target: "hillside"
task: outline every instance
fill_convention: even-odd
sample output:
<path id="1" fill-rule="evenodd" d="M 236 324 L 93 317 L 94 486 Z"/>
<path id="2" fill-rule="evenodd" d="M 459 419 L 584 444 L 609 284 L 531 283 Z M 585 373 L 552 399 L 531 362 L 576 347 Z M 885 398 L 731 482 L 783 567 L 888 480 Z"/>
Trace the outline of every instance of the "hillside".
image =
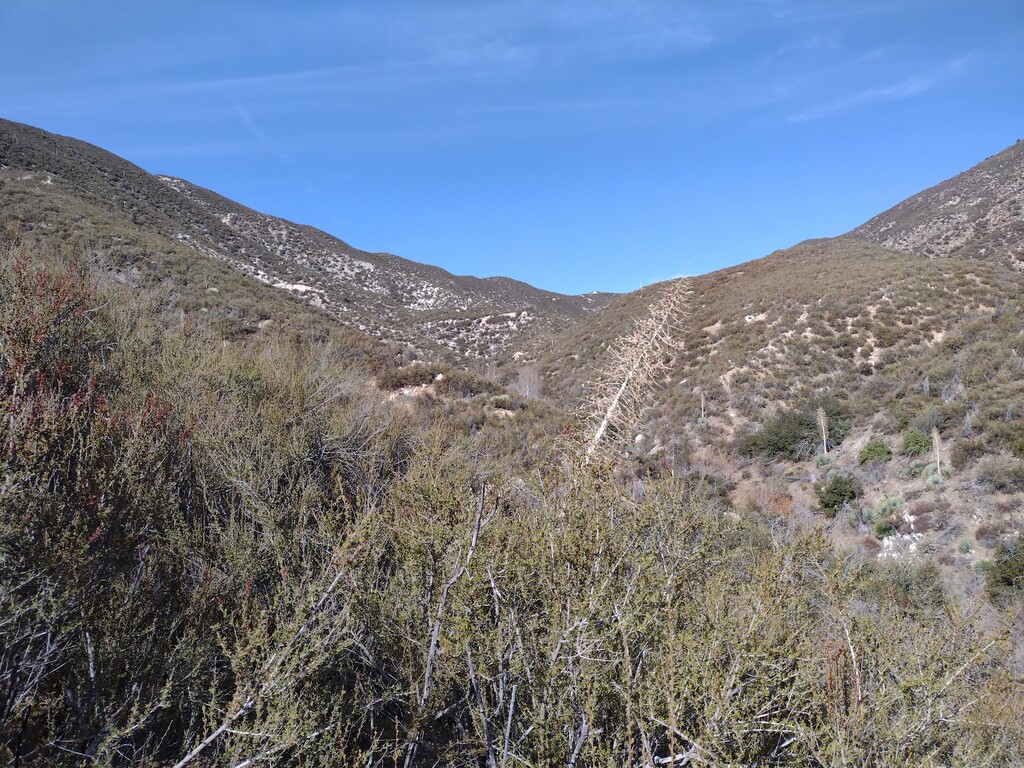
<path id="1" fill-rule="evenodd" d="M 682 351 L 675 356 L 668 378 L 650 391 L 649 411 L 628 438 L 635 473 L 695 470 L 718 479 L 736 504 L 778 508 L 809 520 L 823 520 L 816 488 L 837 474 L 855 478 L 862 492 L 833 527 L 833 536 L 883 556 L 939 558 L 951 566 L 948 578 L 962 585 L 975 581 L 956 570 L 982 563 L 1001 540 L 1014 540 L 1024 525 L 1024 278 L 1014 259 L 1024 241 L 1019 237 L 1024 217 L 1001 196 L 982 197 L 984 189 L 1019 189 L 1019 146 L 954 181 L 960 195 L 972 197 L 976 222 L 1002 220 L 1000 240 L 989 240 L 988 259 L 979 251 L 950 250 L 940 259 L 926 251 L 903 253 L 853 236 L 809 241 L 756 260 L 689 280 L 693 295 L 688 316 L 680 322 Z M 615 344 L 666 288 L 657 284 L 621 298 L 553 339 L 539 339 L 530 351 L 548 386 L 571 402 L 582 402 Z M 815 447 L 813 429 L 788 446 L 777 431 L 812 415 L 819 402 L 835 402 L 846 425 L 828 456 Z M 887 214 L 890 231 L 914 232 L 914 222 L 925 218 L 929 200 L 944 200 L 948 190 L 917 196 Z M 903 519 L 914 508 L 953 509 L 924 530 Z M 896 457 L 882 464 L 861 464 L 861 450 L 872 441 L 882 441 Z M 924 451 L 906 447 L 908 429 L 928 433 Z M 935 476 L 932 428 L 939 428 L 941 477 Z"/>
<path id="2" fill-rule="evenodd" d="M 1024 516 L 1024 397 L 1021 326 L 1024 145 L 1018 143 L 957 177 L 916 195 L 843 237 L 811 241 L 690 281 L 692 300 L 667 377 L 656 385 L 632 435 L 620 435 L 630 457 L 620 472 L 699 471 L 727 487 L 734 503 L 766 505 L 765 489 L 800 516 L 820 514 L 815 486 L 838 468 L 857 477 L 865 489 L 849 527 L 871 547 L 893 544 L 871 536 L 868 509 L 920 499 L 952 501 L 965 512 L 935 534 L 934 553 L 969 566 L 982 556 L 957 550 L 981 526 L 1011 537 Z M 309 339 L 332 335 L 346 348 L 356 350 L 392 400 L 417 410 L 438 410 L 495 449 L 523 441 L 521 456 L 542 456 L 593 388 L 609 352 L 658 297 L 661 285 L 622 296 L 558 296 L 506 278 L 463 278 L 391 255 L 362 252 L 326 233 L 260 213 L 178 178 L 153 175 L 99 148 L 16 124 L 2 123 L 0 188 L 5 220 L 23 242 L 79 241 L 110 280 L 153 293 L 166 322 L 184 324 L 186 318 L 209 319 L 226 339 L 294 332 Z M 758 455 L 754 447 L 783 413 L 799 413 L 824 399 L 837 403 L 850 423 L 849 438 L 830 457 L 817 456 L 810 441 L 786 455 Z M 917 455 L 869 471 L 859 466 L 859 447 L 880 439 L 899 453 L 904 431 L 912 425 L 940 426 L 941 461 L 957 473 L 955 484 L 917 488 L 924 479 Z M 393 368 L 423 357 L 455 364 Z"/>
<path id="3" fill-rule="evenodd" d="M 1019 141 L 1010 147 L 956 176 L 909 198 L 851 231 L 849 236 L 871 241 L 896 250 L 928 256 L 956 256 L 972 258 L 1002 259 L 1018 271 L 1024 270 L 1024 143 Z"/>
<path id="4" fill-rule="evenodd" d="M 1022 277 L 1003 263 L 951 258 L 939 261 L 911 258 L 877 245 L 846 238 L 809 241 L 754 261 L 689 279 L 694 294 L 683 332 L 685 351 L 678 359 L 676 389 L 683 378 L 715 402 L 729 402 L 737 417 L 748 417 L 771 404 L 823 388 L 866 385 L 871 377 L 913 360 L 924 351 L 952 344 L 957 331 L 979 319 L 1013 317 L 1018 309 Z M 549 374 L 552 385 L 562 381 L 578 394 L 587 377 L 587 361 L 599 364 L 602 350 L 630 327 L 633 318 L 641 316 L 661 287 L 652 286 L 622 297 L 553 340 L 539 339 L 533 348 Z M 559 349 L 575 349 L 570 357 L 559 356 Z"/>
<path id="5" fill-rule="evenodd" d="M 817 527 L 770 507 L 740 506 L 685 473 L 622 484 L 606 464 L 580 467 L 569 442 L 533 460 L 517 442 L 497 443 L 501 429 L 457 430 L 458 420 L 423 397 L 418 408 L 381 400 L 326 343 L 281 344 L 257 335 L 220 345 L 194 329 L 163 325 L 137 293 L 122 286 L 98 294 L 87 271 L 30 248 L 0 243 L 0 446 L 0 671 L 0 759 L 21 766 L 119 766 L 500 765 L 669 765 L 698 750 L 707 765 L 833 766 L 854 757 L 859 764 L 1014 766 L 1024 745 L 1014 609 L 1001 607 L 1018 561 L 1004 556 L 989 585 L 993 603 L 953 601 L 932 567 L 864 558 L 854 549 L 836 549 Z"/>
<path id="6" fill-rule="evenodd" d="M 321 231 L 262 214 L 180 179 L 153 175 L 108 152 L 85 143 L 7 121 L 0 121 L 0 197 L 5 217 L 27 230 L 63 230 L 82 237 L 109 258 L 109 268 L 125 277 L 139 270 L 147 255 L 139 242 L 144 238 L 167 240 L 192 254 L 192 260 L 216 260 L 379 339 L 425 349 L 429 356 L 445 352 L 472 358 L 492 358 L 515 348 L 536 333 L 562 329 L 608 301 L 605 295 L 562 296 L 507 278 L 457 277 L 437 267 L 420 264 L 393 255 L 361 251 Z"/>

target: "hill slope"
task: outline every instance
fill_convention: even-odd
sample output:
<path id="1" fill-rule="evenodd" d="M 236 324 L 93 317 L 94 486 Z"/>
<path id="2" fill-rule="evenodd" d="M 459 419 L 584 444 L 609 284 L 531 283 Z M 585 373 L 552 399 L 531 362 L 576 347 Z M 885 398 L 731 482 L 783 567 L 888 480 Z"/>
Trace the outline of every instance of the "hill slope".
<path id="1" fill-rule="evenodd" d="M 606 302 L 607 295 L 562 296 L 507 278 L 457 277 L 437 267 L 420 264 L 393 255 L 361 251 L 324 232 L 254 211 L 181 179 L 152 175 L 115 155 L 88 144 L 8 121 L 0 121 L 0 193 L 5 215 L 45 228 L 82 221 L 81 233 L 91 238 L 113 236 L 123 253 L 125 240 L 137 239 L 141 232 L 171 240 L 202 256 L 220 261 L 381 339 L 430 348 L 440 348 L 471 357 L 494 357 L 538 332 L 563 328 Z M 124 232 L 96 232 L 88 226 L 98 208 Z M 46 217 L 54 196 L 62 195 L 70 208 L 63 217 Z"/>
<path id="2" fill-rule="evenodd" d="M 911 197 L 853 230 L 849 236 L 871 241 L 896 250 L 930 256 L 959 256 L 977 258 L 999 258 L 1007 261 L 1018 270 L 1024 269 L 1024 142 L 1019 142 L 978 164 L 967 171 Z"/>
<path id="3" fill-rule="evenodd" d="M 1019 610 L 964 610 L 936 582 L 935 571 L 837 555 L 822 534 L 782 514 L 739 514 L 692 484 L 669 477 L 636 492 L 606 472 L 587 472 L 555 456 L 527 465 L 515 440 L 502 447 L 458 431 L 445 411 L 415 414 L 351 380 L 351 368 L 318 345 L 218 344 L 172 327 L 141 335 L 149 305 L 99 303 L 85 272 L 51 271 L 19 245 L 13 253 L 0 241 L 0 392 L 3 484 L 0 499 L 0 756 L 6 766 L 234 766 L 270 761 L 279 766 L 350 765 L 408 765 L 494 765 L 510 755 L 521 765 L 678 765 L 699 752 L 705 765 L 827 766 L 841 764 L 1015 766 L 1022 751 Z M 1003 558 L 999 572 L 1011 578 L 1021 559 Z"/>
<path id="4" fill-rule="evenodd" d="M 703 391 L 707 410 L 713 403 L 730 422 L 730 433 L 768 408 L 822 391 L 844 389 L 848 398 L 865 388 L 877 389 L 877 378 L 908 365 L 932 350 L 962 346 L 964 329 L 979 321 L 1005 321 L 1008 344 L 1015 332 L 1012 321 L 1019 316 L 1024 278 L 1001 262 L 952 258 L 940 260 L 912 259 L 884 247 L 848 238 L 808 241 L 766 257 L 692 279 L 693 297 L 683 336 L 684 351 L 678 356 L 674 377 L 663 397 L 684 400 L 690 409 Z M 622 297 L 553 340 L 539 340 L 533 349 L 554 386 L 564 381 L 567 396 L 579 397 L 594 366 L 599 366 L 605 350 L 630 328 L 633 318 L 641 317 L 660 287 L 656 285 Z M 558 353 L 563 349 L 577 350 L 567 358 Z M 993 360 L 993 371 L 1007 361 Z"/>
<path id="5" fill-rule="evenodd" d="M 853 238 L 816 240 L 693 280 L 693 308 L 677 322 L 685 346 L 651 365 L 670 374 L 649 386 L 650 409 L 617 433 L 616 449 L 585 465 L 562 406 L 589 386 L 592 372 L 659 298 L 663 284 L 621 298 L 529 347 L 562 403 L 501 391 L 452 366 L 427 366 L 359 371 L 360 347 L 338 354 L 339 327 L 324 296 L 335 282 L 365 300 L 380 296 L 402 316 L 369 315 L 382 327 L 432 310 L 401 305 L 403 287 L 421 279 L 472 302 L 521 298 L 530 291 L 501 281 L 468 281 L 398 264 L 402 283 L 377 283 L 389 263 L 308 229 L 257 214 L 176 179 L 154 177 L 85 145 L 42 136 L 38 168 L 7 132 L 8 154 L 26 166 L 0 169 L 0 445 L 4 445 L 0 507 L 0 755 L 11 765 L 321 765 L 523 764 L 528 765 L 1019 765 L 1024 746 L 1024 633 L 1020 609 L 1024 578 L 1024 347 L 1022 274 L 1000 258 L 924 258 Z M 79 258 L 84 250 L 111 278 L 140 288 L 97 287 Z M 238 343 L 206 333 L 201 316 L 234 323 Z M 410 373 L 415 385 L 384 396 L 382 379 L 401 384 Z"/>
<path id="6" fill-rule="evenodd" d="M 756 260 L 689 280 L 693 293 L 689 315 L 680 323 L 682 347 L 667 378 L 650 391 L 649 408 L 630 434 L 620 436 L 639 474 L 694 471 L 717 477 L 738 504 L 785 511 L 808 519 L 821 513 L 817 489 L 835 474 L 854 479 L 862 494 L 834 524 L 833 534 L 884 556 L 916 556 L 924 551 L 963 568 L 985 558 L 999 541 L 1024 530 L 1024 278 L 1018 257 L 1024 250 L 1024 222 L 1019 205 L 1024 145 L 1018 144 L 959 177 L 914 197 L 844 237 L 809 241 Z M 664 287 L 657 285 L 621 297 L 553 339 L 539 339 L 530 350 L 549 387 L 570 402 L 583 402 L 613 348 L 649 310 Z M 801 420 L 813 422 L 817 406 L 829 400 L 844 414 L 842 430 L 832 424 L 834 445 L 825 456 L 814 433 L 799 434 Z M 896 456 L 886 464 L 861 463 L 861 449 L 879 442 Z"/>

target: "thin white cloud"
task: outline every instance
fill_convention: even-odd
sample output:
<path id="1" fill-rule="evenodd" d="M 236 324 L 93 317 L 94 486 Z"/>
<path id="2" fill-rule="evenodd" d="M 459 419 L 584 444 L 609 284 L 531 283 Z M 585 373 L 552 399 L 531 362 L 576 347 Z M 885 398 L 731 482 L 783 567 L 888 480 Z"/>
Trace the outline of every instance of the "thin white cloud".
<path id="1" fill-rule="evenodd" d="M 868 89 L 856 94 L 813 107 L 802 111 L 790 117 L 789 122 L 802 122 L 821 119 L 852 110 L 858 107 L 876 102 L 900 100 L 912 97 L 931 89 L 938 83 L 935 77 L 914 77 L 887 87 Z"/>
<path id="2" fill-rule="evenodd" d="M 247 132 L 256 139 L 263 147 L 277 155 L 283 159 L 288 160 L 292 159 L 283 149 L 278 141 L 276 141 L 259 126 L 248 111 L 240 107 L 236 107 L 235 110 Z"/>
<path id="3" fill-rule="evenodd" d="M 962 71 L 969 57 L 964 56 L 952 61 L 935 72 L 909 78 L 887 86 L 866 89 L 854 94 L 805 109 L 789 117 L 788 122 L 794 123 L 817 120 L 848 112 L 874 103 L 905 100 L 929 91 L 938 86 L 952 74 Z"/>
<path id="4" fill-rule="evenodd" d="M 772 9 L 771 15 L 776 21 L 797 23 L 802 26 L 821 25 L 832 25 L 852 19 L 889 15 L 899 9 L 899 4 L 888 0 L 881 2 L 836 3 L 832 0 L 812 0 L 808 2 L 801 0 L 794 2 L 787 0 L 765 0 L 762 4 L 765 8 Z"/>
<path id="5" fill-rule="evenodd" d="M 715 43 L 715 14 L 701 8 L 659 0 L 623 4 L 617 0 L 571 0 L 555 4 L 534 0 L 500 0 L 485 5 L 444 2 L 424 6 L 414 3 L 391 3 L 401 9 L 324 10 L 311 17 L 275 9 L 254 11 L 255 20 L 241 26 L 241 39 L 262 44 L 266 37 L 277 50 L 300 52 L 286 57 L 267 55 L 253 67 L 242 67 L 251 48 L 241 49 L 233 36 L 225 46 L 214 44 L 216 29 L 186 44 L 160 39 L 144 77 L 122 62 L 135 59 L 136 42 L 112 44 L 112 55 L 37 81 L 30 70 L 10 70 L 0 77 L 0 96 L 29 113 L 54 108 L 59 112 L 107 108 L 156 111 L 173 104 L 180 119 L 203 122 L 231 116 L 231 104 L 262 104 L 261 115 L 330 110 L 336 105 L 366 104 L 365 114 L 390 108 L 395 98 L 437 92 L 439 103 L 447 98 L 463 111 L 475 105 L 478 112 L 495 106 L 490 95 L 515 84 L 513 106 L 523 111 L 537 111 L 532 102 L 548 103 L 553 84 L 583 84 L 587 102 L 619 98 L 605 80 L 595 80 L 592 72 L 629 70 L 622 62 L 695 53 Z M 266 144 L 274 143 L 250 118 L 239 115 L 247 131 Z M 194 65 L 197 50 L 208 59 L 201 68 Z"/>

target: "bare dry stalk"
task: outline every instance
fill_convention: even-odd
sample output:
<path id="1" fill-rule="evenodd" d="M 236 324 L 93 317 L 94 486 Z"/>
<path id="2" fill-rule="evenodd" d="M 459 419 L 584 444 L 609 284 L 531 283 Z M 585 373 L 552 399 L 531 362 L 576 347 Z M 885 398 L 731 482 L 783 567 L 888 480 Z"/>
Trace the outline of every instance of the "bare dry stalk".
<path id="1" fill-rule="evenodd" d="M 822 441 L 822 453 L 827 455 L 828 451 L 828 425 L 827 416 L 823 406 L 819 406 L 816 414 Z"/>
<path id="2" fill-rule="evenodd" d="M 649 400 L 651 390 L 670 368 L 673 354 L 681 349 L 682 343 L 676 337 L 678 324 L 687 314 L 691 291 L 689 281 L 683 278 L 665 284 L 660 300 L 651 305 L 648 317 L 637 320 L 632 332 L 617 339 L 612 348 L 610 361 L 598 376 L 593 393 L 587 404 L 585 413 L 594 427 L 585 452 L 584 463 L 589 463 L 611 430 L 622 436 L 639 427 L 641 420 L 641 409 Z"/>

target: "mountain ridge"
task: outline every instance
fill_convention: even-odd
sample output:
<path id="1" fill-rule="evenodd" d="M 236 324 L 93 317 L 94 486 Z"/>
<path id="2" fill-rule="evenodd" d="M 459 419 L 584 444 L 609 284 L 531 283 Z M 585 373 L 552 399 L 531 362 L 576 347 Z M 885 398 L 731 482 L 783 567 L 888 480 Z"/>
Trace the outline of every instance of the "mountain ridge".
<path id="1" fill-rule="evenodd" d="M 1021 213 L 1024 206 L 1024 141 L 1019 140 L 1012 145 L 957 175 L 915 194 L 850 231 L 846 236 L 871 241 L 895 250 L 932 257 L 961 256 L 976 258 L 1004 258 L 1015 270 L 1024 271 L 1024 218 Z"/>
<path id="2" fill-rule="evenodd" d="M 107 151 L 84 142 L 8 121 L 0 121 L 0 164 L 7 187 L 26 182 L 49 186 L 55 183 L 125 220 L 127 225 L 151 229 L 209 258 L 217 259 L 270 286 L 288 292 L 356 328 L 389 341 L 471 357 L 494 358 L 534 335 L 563 327 L 605 303 L 612 294 L 561 295 L 506 277 L 456 276 L 439 267 L 414 262 L 392 254 L 363 251 L 321 230 L 256 211 L 216 193 L 172 176 L 152 174 Z M 7 215 L 18 215 L 18 207 L 6 202 Z"/>

